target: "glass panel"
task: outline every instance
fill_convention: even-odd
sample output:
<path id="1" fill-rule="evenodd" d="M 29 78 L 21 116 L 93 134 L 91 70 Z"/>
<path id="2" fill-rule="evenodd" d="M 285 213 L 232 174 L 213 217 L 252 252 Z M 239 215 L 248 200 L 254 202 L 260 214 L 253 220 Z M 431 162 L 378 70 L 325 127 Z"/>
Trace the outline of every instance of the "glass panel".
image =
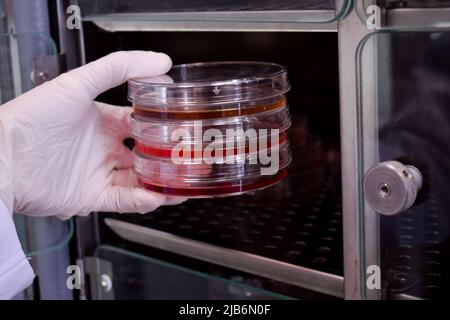
<path id="1" fill-rule="evenodd" d="M 117 0 L 113 1 L 107 0 L 79 0 L 74 2 L 80 6 L 82 15 L 85 20 L 95 20 L 100 17 L 115 20 L 155 21 L 159 19 L 163 21 L 197 21 L 201 22 L 205 19 L 210 21 L 251 22 L 312 23 L 324 23 L 336 21 L 343 15 L 350 4 L 349 0 L 343 1 L 343 6 L 339 10 L 335 10 L 335 0 L 284 0 L 280 1 L 268 0 L 261 1 L 253 0 L 243 1 L 235 0 L 231 1 L 221 0 L 210 1 L 204 0 L 189 1 L 175 0 L 166 1 L 124 0 Z M 310 12 L 297 16 L 292 13 L 300 11 Z M 198 16 L 194 13 L 204 13 Z M 220 12 L 227 14 L 214 14 Z M 238 14 L 242 11 L 246 14 Z M 281 12 L 282 16 L 277 14 Z"/>
<path id="2" fill-rule="evenodd" d="M 0 33 L 0 104 L 3 104 L 24 92 L 34 87 L 33 74 L 34 63 L 33 58 L 39 56 L 54 55 L 57 53 L 54 41 L 46 35 L 38 33 L 28 33 L 16 34 Z M 27 233 L 27 218 L 22 215 L 14 215 L 16 228 L 23 247 L 25 251 L 29 251 L 29 247 L 26 235 Z"/>
<path id="3" fill-rule="evenodd" d="M 234 281 L 196 271 L 122 249 L 109 246 L 99 246 L 94 255 L 107 263 L 111 263 L 113 290 L 114 299 L 210 299 L 270 299 L 283 300 L 291 298 Z M 102 270 L 98 270 L 100 275 Z M 98 264 L 99 269 L 101 264 Z"/>
<path id="4" fill-rule="evenodd" d="M 401 1 L 395 0 L 360 0 L 354 1 L 355 5 L 355 9 L 362 23 L 366 24 L 370 16 L 374 16 L 374 11 L 368 8 L 375 3 L 382 9 L 381 14 L 381 25 L 380 30 L 426 30 L 439 28 L 441 29 L 450 27 L 450 0 L 405 0 Z"/>
<path id="5" fill-rule="evenodd" d="M 372 34 L 362 42 L 357 59 L 359 86 L 358 96 L 360 117 L 359 127 L 362 176 L 377 163 L 394 160 L 416 167 L 422 174 L 423 182 L 412 207 L 394 215 L 381 215 L 372 210 L 368 202 L 363 203 L 361 244 L 365 250 L 365 264 L 363 272 L 378 260 L 381 272 L 383 298 L 398 298 L 400 294 L 422 298 L 441 299 L 450 297 L 450 207 L 447 202 L 450 188 L 450 59 L 450 32 L 393 32 Z M 389 177 L 382 176 L 388 181 L 385 198 L 392 200 L 402 188 L 389 183 Z M 413 172 L 408 169 L 403 173 L 407 178 Z M 366 189 L 365 199 L 373 195 Z M 369 297 L 371 290 L 366 288 L 366 292 Z"/>

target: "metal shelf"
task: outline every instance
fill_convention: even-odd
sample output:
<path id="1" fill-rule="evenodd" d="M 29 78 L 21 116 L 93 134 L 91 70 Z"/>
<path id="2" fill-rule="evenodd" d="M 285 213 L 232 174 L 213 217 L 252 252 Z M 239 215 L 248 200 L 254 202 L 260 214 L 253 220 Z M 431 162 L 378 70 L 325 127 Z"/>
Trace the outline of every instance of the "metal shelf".
<path id="1" fill-rule="evenodd" d="M 212 12 L 176 12 L 172 13 L 166 12 L 142 13 L 117 13 L 88 16 L 83 19 L 92 22 L 102 29 L 112 32 L 123 31 L 297 31 L 320 32 L 337 32 L 337 16 L 335 10 L 286 10 L 284 11 L 234 11 Z"/>
<path id="2" fill-rule="evenodd" d="M 108 218 L 104 221 L 111 229 L 124 239 L 145 245 L 209 262 L 268 278 L 318 292 L 338 297 L 343 297 L 343 277 L 270 259 L 240 251 L 225 248 L 177 236 L 167 233 L 123 221 Z"/>

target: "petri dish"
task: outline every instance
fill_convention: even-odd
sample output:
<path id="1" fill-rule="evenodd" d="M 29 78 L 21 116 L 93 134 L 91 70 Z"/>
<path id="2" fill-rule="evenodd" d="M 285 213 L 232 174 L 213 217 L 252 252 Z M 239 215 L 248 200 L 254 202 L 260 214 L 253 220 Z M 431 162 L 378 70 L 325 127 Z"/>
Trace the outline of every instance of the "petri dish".
<path id="1" fill-rule="evenodd" d="M 134 79 L 128 81 L 129 91 L 128 96 L 133 105 L 133 112 L 131 116 L 132 136 L 135 140 L 134 161 L 134 169 L 140 185 L 149 190 L 165 194 L 200 198 L 235 195 L 272 186 L 287 176 L 287 168 L 292 160 L 287 137 L 287 131 L 292 124 L 285 95 L 290 88 L 286 68 L 277 64 L 262 62 L 226 61 L 186 64 L 174 66 L 166 75 L 141 79 Z"/>
<path id="2" fill-rule="evenodd" d="M 241 157 L 235 158 L 230 162 L 206 164 L 207 159 L 203 158 L 201 162 L 197 162 L 192 158 L 181 164 L 174 164 L 170 158 L 144 155 L 134 151 L 134 169 L 140 185 L 149 190 L 166 194 L 166 195 L 202 198 L 236 195 L 247 192 L 266 188 L 275 184 L 287 176 L 287 169 L 292 160 L 288 142 L 286 141 L 279 145 L 269 148 L 268 153 L 277 152 L 277 167 L 272 174 L 262 174 L 262 169 L 266 166 L 251 160 L 258 156 L 258 152 L 245 154 Z"/>
<path id="3" fill-rule="evenodd" d="M 227 146 L 228 142 L 225 138 L 223 142 L 223 146 L 211 151 L 212 156 L 216 155 L 217 149 L 224 154 L 233 155 L 247 154 L 252 152 L 252 150 L 264 150 L 278 144 L 282 144 L 288 140 L 288 135 L 284 132 L 280 132 L 277 136 L 268 134 L 266 139 L 266 143 L 262 146 L 259 141 L 259 137 L 252 139 L 245 139 L 241 146 L 232 141 L 231 146 Z M 151 141 L 151 142 L 141 139 L 135 139 L 135 148 L 136 152 L 145 155 L 161 157 L 172 157 L 175 145 Z M 181 144 L 186 144 L 187 148 L 181 147 L 178 156 L 181 157 L 185 156 L 184 152 L 187 149 L 191 149 L 192 143 L 188 141 Z M 210 143 L 203 143 L 200 150 L 203 154 Z M 190 150 L 189 155 L 190 158 L 195 158 L 195 150 Z"/>
<path id="4" fill-rule="evenodd" d="M 199 63 L 176 65 L 164 76 L 129 80 L 128 85 L 129 90 L 128 97 L 133 104 L 135 114 L 142 117 L 158 119 L 172 120 L 214 119 L 256 114 L 271 111 L 285 107 L 286 103 L 285 93 L 290 89 L 286 68 L 277 64 L 264 62 L 232 61 L 219 62 Z"/>
<path id="5" fill-rule="evenodd" d="M 161 154 L 165 154 L 181 141 L 184 143 L 195 143 L 200 135 L 203 144 L 206 145 L 213 141 L 219 139 L 226 143 L 231 139 L 229 133 L 241 134 L 236 140 L 243 140 L 246 145 L 255 140 L 259 140 L 264 135 L 269 143 L 275 139 L 281 141 L 286 138 L 286 130 L 290 127 L 291 123 L 288 108 L 278 110 L 255 115 L 220 119 L 201 120 L 201 123 L 195 120 L 171 121 L 165 121 L 150 119 L 144 119 L 133 114 L 131 116 L 132 137 L 136 140 L 136 148 L 139 148 L 141 152 L 145 153 L 144 148 L 152 152 L 161 152 Z M 216 131 L 214 137 L 207 136 L 207 132 L 212 129 Z M 183 130 L 181 135 L 177 135 L 178 130 Z"/>
<path id="6" fill-rule="evenodd" d="M 138 177 L 138 181 L 141 186 L 150 191 L 164 194 L 170 196 L 179 196 L 193 198 L 201 198 L 222 197 L 239 195 L 257 190 L 262 190 L 275 185 L 287 177 L 288 175 L 287 169 L 282 169 L 272 176 L 253 179 L 237 178 L 232 181 L 223 182 L 212 185 L 207 184 L 206 186 L 182 186 L 166 184 L 159 184 L 147 179 L 144 177 Z"/>

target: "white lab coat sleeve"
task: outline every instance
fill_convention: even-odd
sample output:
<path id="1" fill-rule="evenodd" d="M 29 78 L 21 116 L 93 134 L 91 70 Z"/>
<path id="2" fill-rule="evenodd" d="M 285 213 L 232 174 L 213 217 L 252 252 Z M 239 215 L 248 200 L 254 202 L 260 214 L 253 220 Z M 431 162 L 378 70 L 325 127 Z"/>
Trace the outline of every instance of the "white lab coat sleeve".
<path id="1" fill-rule="evenodd" d="M 34 273 L 22 249 L 13 221 L 12 215 L 8 210 L 0 197 L 0 300 L 9 299 L 29 286 L 32 282 L 34 277 Z"/>

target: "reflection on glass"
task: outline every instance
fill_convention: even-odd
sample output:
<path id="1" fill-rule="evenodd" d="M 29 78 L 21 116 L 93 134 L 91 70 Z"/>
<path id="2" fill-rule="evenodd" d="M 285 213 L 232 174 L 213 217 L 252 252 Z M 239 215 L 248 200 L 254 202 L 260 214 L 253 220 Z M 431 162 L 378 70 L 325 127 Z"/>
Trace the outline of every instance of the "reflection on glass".
<path id="1" fill-rule="evenodd" d="M 378 46 L 378 64 L 377 82 L 379 156 L 379 161 L 396 160 L 416 166 L 424 175 L 424 186 L 420 192 L 415 204 L 411 209 L 394 216 L 380 216 L 381 265 L 383 284 L 383 292 L 387 298 L 396 293 L 403 293 L 424 298 L 434 298 L 438 299 L 450 297 L 450 206 L 448 202 L 450 185 L 450 32 L 436 33 L 402 32 L 378 34 L 368 41 L 376 42 Z M 363 92 L 361 111 L 365 113 Z M 388 55 L 381 54 L 381 50 L 387 50 Z"/>

